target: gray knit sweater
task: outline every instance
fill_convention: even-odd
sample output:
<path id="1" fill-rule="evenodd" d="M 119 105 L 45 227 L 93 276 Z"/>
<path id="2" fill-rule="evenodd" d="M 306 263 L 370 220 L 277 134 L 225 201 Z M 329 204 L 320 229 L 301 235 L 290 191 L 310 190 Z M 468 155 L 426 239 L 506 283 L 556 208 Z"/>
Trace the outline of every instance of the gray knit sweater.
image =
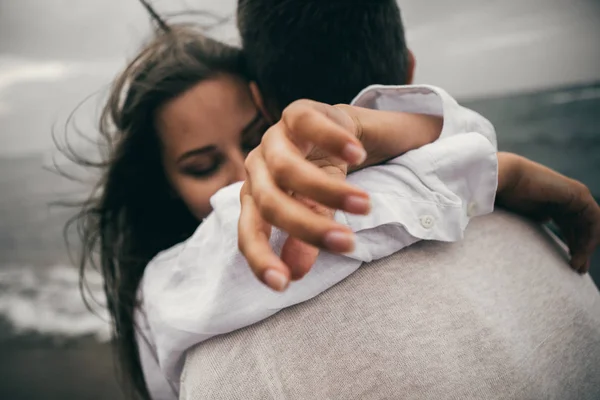
<path id="1" fill-rule="evenodd" d="M 456 243 L 421 242 L 390 257 L 365 265 L 349 278 L 312 300 L 282 311 L 270 319 L 233 333 L 215 338 L 198 346 L 188 354 L 181 383 L 181 399 L 274 399 L 278 400 L 341 399 L 558 399 L 600 399 L 600 294 L 589 277 L 578 275 L 567 267 L 563 253 L 537 228 L 512 215 L 498 212 L 471 222 L 464 241 Z"/>

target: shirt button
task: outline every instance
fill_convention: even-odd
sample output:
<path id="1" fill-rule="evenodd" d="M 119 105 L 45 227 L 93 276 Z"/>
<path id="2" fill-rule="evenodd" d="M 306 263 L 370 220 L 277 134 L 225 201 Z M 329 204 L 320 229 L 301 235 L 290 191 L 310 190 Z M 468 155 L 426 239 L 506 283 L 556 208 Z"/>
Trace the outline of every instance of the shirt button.
<path id="1" fill-rule="evenodd" d="M 435 222 L 435 221 L 434 217 L 427 215 L 426 216 L 422 216 L 420 219 L 421 225 L 426 229 L 430 229 L 434 226 Z"/>
<path id="2" fill-rule="evenodd" d="M 473 217 L 477 215 L 477 204 L 474 202 L 472 202 L 468 204 L 467 211 L 467 216 L 469 217 Z"/>

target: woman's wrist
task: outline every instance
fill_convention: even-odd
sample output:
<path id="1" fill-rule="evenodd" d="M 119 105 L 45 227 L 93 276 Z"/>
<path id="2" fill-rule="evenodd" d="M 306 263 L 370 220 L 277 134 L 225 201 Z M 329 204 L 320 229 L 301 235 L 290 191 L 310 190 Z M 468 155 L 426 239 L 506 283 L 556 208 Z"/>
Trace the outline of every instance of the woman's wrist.
<path id="1" fill-rule="evenodd" d="M 522 177 L 523 167 L 523 158 L 515 154 L 506 152 L 498 152 L 498 182 L 496 200 L 501 203 L 504 197 L 509 193 L 513 192 L 518 185 Z"/>
<path id="2" fill-rule="evenodd" d="M 401 112 L 382 111 L 344 105 L 335 105 L 342 110 L 352 118 L 356 127 L 357 136 L 367 152 L 367 159 L 363 164 L 350 170 L 352 171 L 369 166 L 380 164 L 390 159 L 433 142 L 439 138 L 443 125 L 443 119 L 439 117 L 421 114 L 413 114 Z"/>

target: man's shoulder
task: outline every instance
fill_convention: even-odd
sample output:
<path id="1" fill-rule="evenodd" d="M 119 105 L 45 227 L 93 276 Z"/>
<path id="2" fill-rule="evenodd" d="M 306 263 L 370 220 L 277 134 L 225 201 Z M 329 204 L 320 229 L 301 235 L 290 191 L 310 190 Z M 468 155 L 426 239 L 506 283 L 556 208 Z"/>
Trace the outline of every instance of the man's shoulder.
<path id="1" fill-rule="evenodd" d="M 264 398 L 275 393 L 286 393 L 285 398 L 357 398 L 356 393 L 370 393 L 375 398 L 395 398 L 398 393 L 411 393 L 411 398 L 542 398 L 544 393 L 564 393 L 566 398 L 574 398 L 596 386 L 596 393 L 600 395 L 600 376 L 592 376 L 586 372 L 600 361 L 600 296 L 590 277 L 581 277 L 569 269 L 563 253 L 539 227 L 519 217 L 503 212 L 473 219 L 463 241 L 454 243 L 423 241 L 383 259 L 365 265 L 342 282 L 309 301 L 283 310 L 274 316 L 250 327 L 205 342 L 188 353 L 182 380 L 182 398 Z M 570 395 L 566 390 L 573 386 L 560 384 L 566 380 L 577 382 L 579 393 Z M 226 388 L 220 383 L 226 374 L 230 380 Z M 587 356 L 573 358 L 573 351 Z M 566 366 L 556 370 L 555 365 Z"/>

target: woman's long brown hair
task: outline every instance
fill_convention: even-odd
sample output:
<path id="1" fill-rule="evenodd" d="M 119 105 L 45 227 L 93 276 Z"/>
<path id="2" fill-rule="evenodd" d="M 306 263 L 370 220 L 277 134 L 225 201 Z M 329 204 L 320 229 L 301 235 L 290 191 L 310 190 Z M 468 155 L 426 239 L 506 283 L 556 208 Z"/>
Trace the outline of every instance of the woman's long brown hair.
<path id="1" fill-rule="evenodd" d="M 81 166 L 95 168 L 101 176 L 88 199 L 79 204 L 79 211 L 64 228 L 66 233 L 75 227 L 82 242 L 81 253 L 78 258 L 81 287 L 85 288 L 86 272 L 90 267 L 98 269 L 103 276 L 108 309 L 111 316 L 113 338 L 117 351 L 120 370 L 128 398 L 149 398 L 141 367 L 136 341 L 134 315 L 137 305 L 136 294 L 147 263 L 158 253 L 188 238 L 199 224 L 181 201 L 173 195 L 163 171 L 160 143 L 155 130 L 155 112 L 164 103 L 182 94 L 201 81 L 225 73 L 246 77 L 245 64 L 240 50 L 206 38 L 199 30 L 187 25 L 168 25 L 161 19 L 153 38 L 113 83 L 99 122 L 99 147 L 102 159 L 95 162 L 77 153 L 71 145 L 62 146 L 61 150 L 72 161 Z"/>

